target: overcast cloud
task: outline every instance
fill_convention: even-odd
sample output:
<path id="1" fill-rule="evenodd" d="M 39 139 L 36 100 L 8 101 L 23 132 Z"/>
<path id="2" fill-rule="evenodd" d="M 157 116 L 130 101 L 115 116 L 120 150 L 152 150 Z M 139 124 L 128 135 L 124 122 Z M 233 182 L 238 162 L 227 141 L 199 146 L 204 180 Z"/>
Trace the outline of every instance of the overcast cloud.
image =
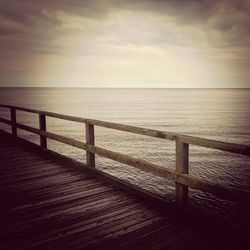
<path id="1" fill-rule="evenodd" d="M 0 86 L 53 86 L 114 87 L 250 87 L 250 0 L 226 0 L 222 1 L 208 0 L 147 0 L 105 1 L 97 0 L 87 1 L 45 0 L 41 1 L 31 0 L 2 0 L 0 4 Z"/>

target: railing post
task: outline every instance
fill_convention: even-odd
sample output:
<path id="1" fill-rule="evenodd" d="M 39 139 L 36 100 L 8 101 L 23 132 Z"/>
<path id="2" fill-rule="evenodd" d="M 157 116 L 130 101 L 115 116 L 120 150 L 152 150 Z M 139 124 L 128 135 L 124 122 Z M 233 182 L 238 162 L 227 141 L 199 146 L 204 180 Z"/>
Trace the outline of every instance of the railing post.
<path id="1" fill-rule="evenodd" d="M 16 109 L 12 107 L 10 110 L 11 110 L 11 123 L 12 131 L 12 135 L 16 137 L 17 135 L 16 119 Z"/>
<path id="2" fill-rule="evenodd" d="M 46 131 L 46 118 L 45 114 L 41 113 L 39 115 L 39 125 L 40 131 Z M 40 135 L 40 144 L 42 148 L 47 149 L 47 137 L 42 135 Z"/>
<path id="3" fill-rule="evenodd" d="M 87 145 L 95 145 L 94 130 L 94 125 L 90 124 L 86 122 L 85 125 L 86 137 L 86 141 Z M 94 153 L 90 153 L 87 148 L 86 153 L 86 161 L 88 166 L 95 167 L 95 155 Z"/>
<path id="4" fill-rule="evenodd" d="M 179 173 L 188 174 L 189 170 L 189 144 L 184 143 L 182 142 L 180 137 L 178 136 L 177 135 L 176 142 L 176 172 Z M 183 185 L 176 182 L 176 201 L 177 205 L 183 206 L 187 204 L 188 200 L 188 186 Z"/>

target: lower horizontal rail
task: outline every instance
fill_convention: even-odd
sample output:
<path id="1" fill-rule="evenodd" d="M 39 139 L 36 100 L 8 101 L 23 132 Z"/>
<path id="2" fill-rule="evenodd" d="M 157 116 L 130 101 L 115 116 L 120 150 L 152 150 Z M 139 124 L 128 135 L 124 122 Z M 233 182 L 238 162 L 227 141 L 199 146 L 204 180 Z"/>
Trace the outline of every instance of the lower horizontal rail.
<path id="1" fill-rule="evenodd" d="M 77 148 L 86 150 L 86 143 L 84 143 L 74 139 L 65 137 L 60 135 L 55 134 L 50 132 L 40 131 L 40 130 L 23 124 L 17 123 L 16 126 L 21 129 L 31 132 L 35 134 L 44 136 L 51 139 L 58 141 Z"/>
<path id="2" fill-rule="evenodd" d="M 10 125 L 12 124 L 11 121 L 4 118 L 1 118 L 0 116 L 0 122 L 3 123 Z"/>

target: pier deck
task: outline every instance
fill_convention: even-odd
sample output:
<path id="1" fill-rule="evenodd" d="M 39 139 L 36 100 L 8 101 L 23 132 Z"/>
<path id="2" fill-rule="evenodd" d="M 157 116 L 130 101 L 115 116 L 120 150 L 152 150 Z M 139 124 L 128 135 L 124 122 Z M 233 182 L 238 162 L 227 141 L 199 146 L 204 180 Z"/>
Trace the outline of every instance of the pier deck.
<path id="1" fill-rule="evenodd" d="M 119 189 L 92 175 L 66 166 L 48 157 L 44 157 L 24 147 L 15 141 L 5 137 L 0 132 L 0 197 L 1 201 L 0 210 L 1 223 L 0 228 L 0 249 L 129 249 L 179 249 L 228 249 L 228 241 L 219 235 L 205 226 L 198 225 L 191 220 L 183 219 L 171 210 L 165 209 L 157 209 L 152 205 L 144 203 L 132 195 Z M 230 243 L 231 247 L 235 246 Z"/>
<path id="2" fill-rule="evenodd" d="M 117 249 L 199 249 L 250 249 L 249 240 L 249 228 L 243 230 L 233 229 L 206 216 L 197 216 L 200 211 L 190 211 L 189 202 L 189 189 L 194 189 L 249 207 L 250 203 L 250 193 L 246 190 L 241 190 L 189 174 L 189 146 L 194 145 L 219 150 L 250 157 L 250 146 L 224 142 L 174 133 L 72 116 L 45 111 L 0 104 L 0 108 L 9 110 L 9 119 L 0 116 L 0 123 L 10 126 L 11 134 L 0 128 L 0 249 Z M 95 127 L 101 127 L 166 140 L 175 141 L 176 157 L 176 170 L 103 148 L 95 144 Z M 170 205 L 165 199 L 136 186 L 104 173 L 96 168 L 96 155 L 113 160 L 170 180 L 175 183 L 175 205 Z M 85 141 L 70 138 L 51 132 L 47 126 L 46 118 L 51 118 L 85 124 Z M 47 145 L 47 140 L 53 140 L 86 151 L 86 163 L 82 164 L 52 150 Z M 38 116 L 39 128 L 20 123 L 19 119 L 20 112 L 28 112 Z M 19 129 L 38 135 L 40 139 L 40 146 L 19 137 Z"/>

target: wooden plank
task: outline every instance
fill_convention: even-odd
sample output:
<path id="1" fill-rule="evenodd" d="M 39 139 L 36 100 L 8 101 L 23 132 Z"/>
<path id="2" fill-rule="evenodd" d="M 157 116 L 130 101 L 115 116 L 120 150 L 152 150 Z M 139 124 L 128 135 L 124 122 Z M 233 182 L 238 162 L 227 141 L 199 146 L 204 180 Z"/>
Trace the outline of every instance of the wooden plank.
<path id="1" fill-rule="evenodd" d="M 6 177 L 10 176 L 21 175 L 25 174 L 42 172 L 49 171 L 62 171 L 70 173 L 71 172 L 75 172 L 74 169 L 64 169 L 54 164 L 52 163 L 54 162 L 47 162 L 46 166 L 44 163 L 44 162 L 40 161 L 34 164 L 30 163 L 25 163 L 17 165 L 15 162 L 15 166 L 11 167 L 11 165 L 4 165 L 4 166 L 9 169 L 4 169 L 6 170 L 2 171 L 2 176 L 6 176 Z M 14 172 L 12 173 L 11 171 L 13 170 Z M 1 175 L 0 177 L 1 179 Z"/>
<path id="2" fill-rule="evenodd" d="M 180 137 L 184 144 L 185 143 L 200 146 L 209 148 L 216 149 L 228 152 L 240 154 L 248 156 L 250 156 L 250 146 L 224 142 L 208 139 L 190 136 L 182 135 Z"/>
<path id="3" fill-rule="evenodd" d="M 166 244 L 169 239 L 169 235 L 172 231 L 178 234 L 178 230 L 182 229 L 183 224 L 181 220 L 179 221 L 176 217 L 173 221 L 173 217 L 166 214 L 164 214 L 164 217 L 161 217 L 161 220 L 139 228 L 135 230 L 130 230 L 126 235 L 118 236 L 115 240 L 112 238 L 104 241 L 106 246 L 110 248 L 113 247 L 113 248 L 136 249 L 157 249 L 157 243 L 161 242 Z M 160 236 L 164 234 L 164 238 Z M 98 245 L 94 246 L 98 249 Z M 164 247 L 162 247 L 158 249 L 164 249 Z M 132 228 L 135 229 L 135 227 Z"/>
<path id="4" fill-rule="evenodd" d="M 81 123 L 85 123 L 86 122 L 86 118 L 79 117 L 67 115 L 61 114 L 50 112 L 44 111 L 45 115 L 50 117 L 59 119 L 64 120 L 75 122 Z"/>
<path id="5" fill-rule="evenodd" d="M 67 173 L 66 173 L 59 176 L 55 174 L 55 175 L 49 177 L 48 176 L 46 180 L 37 180 L 34 185 L 34 181 L 30 180 L 25 182 L 25 183 L 20 182 L 16 184 L 14 180 L 12 183 L 6 184 L 2 187 L 0 188 L 0 192 L 6 191 L 11 188 L 22 188 L 23 190 L 28 189 L 34 187 L 35 184 L 38 185 L 48 184 L 48 182 L 55 182 L 55 184 L 64 180 L 65 184 L 74 181 L 79 180 L 82 178 L 78 176 L 73 176 Z"/>
<path id="6" fill-rule="evenodd" d="M 39 135 L 42 136 L 58 141 L 81 149 L 86 149 L 86 143 L 81 142 L 77 140 L 69 138 L 59 135 L 50 132 L 40 131 L 39 129 L 33 128 L 29 126 L 23 124 L 17 123 L 17 127 L 22 129 Z"/>
<path id="7" fill-rule="evenodd" d="M 40 171 L 34 172 L 34 171 L 22 174 L 18 174 L 10 176 L 5 176 L 5 178 L 0 182 L 4 185 L 8 185 L 9 183 L 22 182 L 37 180 L 37 179 L 41 181 L 42 180 L 47 180 L 48 177 L 55 176 L 59 177 L 62 175 L 72 176 L 67 171 L 63 170 L 55 170 L 53 171 L 48 171 L 50 172 L 44 171 Z"/>
<path id="8" fill-rule="evenodd" d="M 102 187 L 100 183 L 97 183 L 93 181 L 92 180 L 88 182 L 84 180 L 79 179 L 78 182 L 74 181 L 75 182 L 69 182 L 67 186 L 64 186 L 60 183 L 56 185 L 42 186 L 39 189 L 39 186 L 33 186 L 29 189 L 18 189 L 18 191 L 14 190 L 16 189 L 9 190 L 8 194 L 12 194 L 14 193 L 19 196 L 17 197 L 10 197 L 12 196 L 5 194 L 7 193 L 1 193 L 2 197 L 6 200 L 11 200 L 15 199 L 16 200 L 21 200 L 19 199 L 25 200 L 29 199 L 30 196 L 34 196 L 34 198 L 38 198 L 37 197 L 42 195 L 46 195 L 47 198 L 54 196 L 56 197 L 58 193 L 64 193 L 64 194 L 73 192 L 73 190 L 86 191 L 91 190 Z M 21 196 L 25 195 L 25 197 L 24 198 Z"/>
<path id="9" fill-rule="evenodd" d="M 10 120 L 3 118 L 0 117 L 0 122 L 3 123 L 10 125 L 12 124 Z"/>
<path id="10" fill-rule="evenodd" d="M 33 210 L 32 213 L 15 213 L 14 216 L 15 216 L 13 221 L 13 213 L 11 218 L 12 223 L 11 227 L 15 228 L 15 225 L 23 225 L 27 224 L 29 225 L 35 222 L 51 218 L 62 215 L 68 215 L 68 213 L 75 213 L 80 210 L 85 212 L 94 208 L 99 207 L 97 208 L 105 207 L 105 211 L 107 206 L 108 205 L 113 204 L 119 202 L 119 205 L 123 205 L 126 201 L 126 205 L 130 201 L 128 198 L 117 191 L 112 191 L 112 195 L 102 194 L 89 197 L 85 199 L 78 200 L 74 202 L 70 202 L 60 206 L 56 206 L 46 209 L 46 214 L 41 215 L 39 210 Z"/>
<path id="11" fill-rule="evenodd" d="M 93 125 L 104 127 L 117 130 L 133 133 L 137 134 L 142 135 L 159 138 L 162 139 L 175 140 L 177 133 L 176 133 L 161 131 L 150 129 L 138 127 L 127 125 L 120 124 L 97 120 L 91 119 L 86 119 L 86 122 Z"/>
<path id="12" fill-rule="evenodd" d="M 161 219 L 160 216 L 156 217 L 157 216 L 144 216 L 144 218 L 141 218 L 138 215 L 134 220 L 129 220 L 129 221 L 125 223 L 121 223 L 121 224 L 111 228 L 110 229 L 105 231 L 105 233 L 102 237 L 98 238 L 94 238 L 90 240 L 87 240 L 89 246 L 93 247 L 96 243 L 99 244 L 108 240 L 115 241 L 116 241 L 118 237 L 123 237 L 130 233 L 134 232 L 143 228 L 149 225 L 156 223 Z M 138 216 L 140 218 L 140 220 L 138 220 Z M 138 243 L 138 238 L 137 241 Z"/>
<path id="13" fill-rule="evenodd" d="M 35 222 L 44 224 L 49 220 L 57 219 L 59 216 L 64 218 L 63 222 L 59 223 L 53 228 L 53 232 L 49 233 L 55 234 L 60 233 L 67 228 L 67 230 L 74 229 L 83 225 L 86 225 L 90 219 L 96 223 L 106 217 L 110 217 L 108 213 L 113 213 L 114 211 L 118 211 L 122 210 L 123 213 L 125 208 L 130 210 L 139 205 L 134 202 L 124 197 L 119 199 L 110 199 L 106 197 L 106 199 L 102 199 L 102 204 L 99 199 L 96 200 L 94 195 L 91 200 L 85 199 L 80 201 L 82 202 L 77 206 L 71 206 L 64 208 L 61 206 L 55 206 L 47 209 L 48 213 L 41 215 L 41 210 L 34 210 L 29 214 L 25 213 L 21 214 L 19 213 L 16 217 L 15 223 L 12 228 L 16 225 L 27 225 L 27 227 L 30 227 L 30 223 Z M 64 223 L 63 227 L 62 228 L 61 223 Z M 57 229 L 57 232 L 54 231 Z"/>
<path id="14" fill-rule="evenodd" d="M 25 176 L 28 177 L 46 173 L 48 174 L 55 173 L 62 174 L 66 173 L 74 175 L 75 174 L 76 175 L 77 174 L 74 169 L 67 169 L 61 168 L 56 165 L 52 164 L 54 163 L 49 163 L 46 165 L 43 164 L 45 163 L 41 163 L 39 164 L 32 165 L 24 164 L 19 166 L 15 168 L 9 169 L 13 170 L 13 172 L 6 170 L 1 172 L 0 178 L 4 180 L 6 178 L 12 178 Z M 81 176 L 82 177 L 90 178 L 90 176 L 86 174 L 82 173 Z"/>
<path id="15" fill-rule="evenodd" d="M 55 188 L 52 190 L 45 189 L 39 190 L 36 191 L 32 190 L 29 192 L 17 192 L 12 192 L 17 195 L 18 195 L 18 198 L 9 196 L 5 197 L 3 197 L 4 203 L 8 202 L 8 204 L 13 204 L 16 206 L 29 205 L 31 200 L 33 204 L 34 203 L 39 202 L 44 199 L 49 200 L 59 197 L 62 197 L 67 195 L 76 194 L 85 191 L 86 194 L 89 190 L 92 190 L 103 187 L 98 183 L 87 183 L 83 182 L 82 184 L 78 183 L 78 185 L 74 185 L 72 186 L 68 185 L 68 187 Z"/>
<path id="16" fill-rule="evenodd" d="M 42 210 L 46 209 L 46 215 L 50 216 L 50 213 L 53 217 L 53 213 L 59 213 L 65 209 L 67 209 L 72 210 L 78 206 L 83 205 L 83 204 L 87 206 L 98 205 L 99 203 L 100 202 L 108 200 L 110 204 L 117 200 L 123 202 L 123 199 L 129 200 L 129 199 L 126 195 L 124 198 L 124 194 L 117 190 L 112 190 L 112 193 L 105 192 L 96 194 L 88 197 L 84 197 L 81 199 L 65 202 L 64 203 L 59 205 L 57 203 L 53 206 L 43 207 Z M 28 210 L 25 209 L 13 212 L 8 210 L 5 214 L 6 214 L 19 221 L 21 220 L 25 220 L 25 218 L 39 218 L 41 215 L 41 208 L 39 207 L 32 207 Z"/>
<path id="17" fill-rule="evenodd" d="M 131 225 L 135 225 L 139 221 L 154 217 L 155 215 L 144 213 L 149 211 L 146 211 L 142 208 L 132 208 L 134 209 L 129 208 L 129 210 L 125 212 L 124 209 L 122 212 L 120 209 L 116 211 L 106 218 L 99 219 L 99 223 L 97 222 L 92 222 L 89 219 L 88 223 L 84 224 L 80 227 L 78 227 L 72 230 L 67 229 L 67 232 L 65 232 L 64 237 L 60 236 L 55 239 L 54 237 L 53 240 L 60 241 L 60 244 L 64 245 L 68 248 L 72 248 L 82 245 L 87 242 L 90 243 L 97 240 L 101 240 L 107 235 L 113 232 L 118 230 L 120 228 L 121 230 L 130 227 Z M 98 238 L 95 236 L 98 235 Z M 78 236 L 81 235 L 81 237 Z"/>
<path id="18" fill-rule="evenodd" d="M 58 205 L 62 204 L 66 202 L 72 201 L 85 198 L 94 195 L 101 193 L 107 192 L 112 190 L 114 190 L 110 187 L 102 186 L 104 187 L 99 187 L 89 190 L 83 190 L 76 193 L 71 194 L 67 195 L 63 195 L 59 197 L 48 199 L 50 200 L 44 200 L 38 203 L 33 204 L 29 204 L 19 207 L 12 209 L 16 211 L 20 210 L 27 209 L 32 209 L 36 207 L 40 209 L 42 209 L 49 206 Z"/>
<path id="19" fill-rule="evenodd" d="M 96 237 L 97 233 L 100 237 L 101 236 L 98 232 L 105 228 L 110 227 L 110 226 L 118 223 L 114 222 L 118 220 L 122 221 L 132 215 L 137 216 L 142 213 L 143 209 L 140 204 L 130 204 L 126 205 L 123 205 L 119 207 L 116 207 L 113 209 L 104 208 L 100 209 L 96 208 L 95 210 L 88 214 L 87 218 L 79 219 L 74 223 L 69 223 L 63 226 L 59 225 L 54 225 L 56 226 L 49 234 L 45 231 L 41 236 L 41 234 L 36 238 L 32 239 L 33 241 L 32 247 L 38 246 L 42 243 L 48 243 L 52 241 L 57 241 L 62 240 L 61 245 L 67 244 L 68 240 L 72 241 L 71 240 L 71 236 L 75 241 L 79 241 L 79 235 L 81 232 L 81 240 L 85 241 L 91 238 Z"/>
<path id="20" fill-rule="evenodd" d="M 14 168 L 10 168 L 11 171 L 14 171 L 12 172 L 8 171 L 3 172 L 3 174 L 0 178 L 4 177 L 2 181 L 6 181 L 10 179 L 10 180 L 16 178 L 30 178 L 38 176 L 49 175 L 49 174 L 58 173 L 58 177 L 61 174 L 67 174 L 72 176 L 77 175 L 73 169 L 71 172 L 69 168 L 69 170 L 57 167 L 55 167 L 53 163 L 48 163 L 48 165 L 44 165 L 43 161 L 42 163 L 38 163 L 34 165 L 23 164 L 19 166 Z M 5 165 L 6 168 L 10 167 L 7 165 Z M 50 168 L 51 165 L 51 170 Z M 24 168 L 26 169 L 21 169 Z"/>
<path id="21" fill-rule="evenodd" d="M 50 181 L 41 184 L 33 183 L 35 184 L 28 188 L 26 187 L 21 189 L 21 188 L 17 191 L 13 190 L 9 190 L 9 193 L 13 191 L 15 193 L 21 196 L 26 192 L 27 193 L 26 197 L 30 194 L 35 195 L 33 196 L 40 195 L 48 195 L 48 197 L 51 193 L 64 192 L 70 192 L 76 189 L 77 188 L 81 188 L 79 189 L 84 190 L 87 188 L 92 189 L 98 187 L 100 187 L 100 184 L 95 182 L 94 181 L 90 179 L 89 182 L 85 182 L 87 181 L 83 179 L 80 179 L 72 181 L 68 181 L 66 182 L 61 179 L 61 180 L 55 183 Z"/>
<path id="22" fill-rule="evenodd" d="M 23 160 L 27 159 L 28 162 L 30 158 L 31 159 L 35 161 L 39 159 L 42 159 L 37 156 L 32 155 L 24 151 L 20 152 L 21 151 L 13 151 L 15 150 L 7 152 L 1 150 L 1 154 L 0 158 L 3 163 L 10 161 L 14 161 L 18 162 L 19 160 Z M 15 157 L 15 158 L 12 157 L 14 153 Z M 42 160 L 44 160 L 43 158 Z"/>
<path id="23" fill-rule="evenodd" d="M 30 169 L 38 167 L 47 166 L 45 165 L 49 165 L 53 162 L 51 160 L 37 159 L 36 161 L 32 161 L 33 157 L 31 157 L 27 159 L 16 158 L 18 159 L 12 158 L 10 158 L 7 160 L 2 161 L 2 166 L 6 167 L 6 169 L 8 172 L 12 169 L 15 170 L 13 169 L 17 170 L 23 167 L 26 167 Z M 55 164 L 52 165 L 55 166 Z"/>

